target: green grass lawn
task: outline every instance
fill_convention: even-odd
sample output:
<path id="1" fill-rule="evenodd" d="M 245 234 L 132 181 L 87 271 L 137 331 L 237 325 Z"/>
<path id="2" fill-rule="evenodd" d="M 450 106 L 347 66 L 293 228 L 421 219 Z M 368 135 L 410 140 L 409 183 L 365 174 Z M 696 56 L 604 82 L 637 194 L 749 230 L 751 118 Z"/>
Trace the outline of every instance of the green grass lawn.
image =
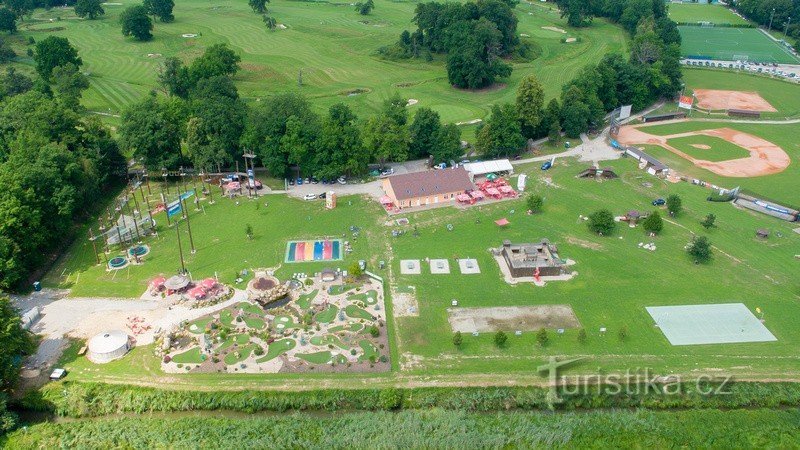
<path id="1" fill-rule="evenodd" d="M 367 311 L 355 305 L 347 305 L 345 308 L 345 314 L 349 317 L 356 319 L 372 320 L 373 315 Z"/>
<path id="2" fill-rule="evenodd" d="M 272 343 L 268 345 L 268 349 L 263 357 L 258 359 L 257 363 L 267 362 L 294 348 L 298 343 L 293 339 L 288 338 L 286 339 L 277 340 Z"/>
<path id="3" fill-rule="evenodd" d="M 749 91 L 755 91 L 775 108 L 778 112 L 762 112 L 762 117 L 769 118 L 795 117 L 800 115 L 800 84 L 780 80 L 758 75 L 722 70 L 716 70 L 684 67 L 682 71 L 687 93 L 697 89 L 707 89 Z M 704 117 L 697 112 L 693 112 L 694 117 Z"/>
<path id="4" fill-rule="evenodd" d="M 431 61 L 386 61 L 376 55 L 380 47 L 393 44 L 405 28 L 413 31 L 412 16 L 417 3 L 377 0 L 375 10 L 368 16 L 361 16 L 347 3 L 307 2 L 280 0 L 269 3 L 269 14 L 288 28 L 271 32 L 264 26 L 261 16 L 252 12 L 246 2 L 227 0 L 189 0 L 175 4 L 175 23 L 156 23 L 152 42 L 138 43 L 122 36 L 118 19 L 125 6 L 105 5 L 105 17 L 92 21 L 78 19 L 71 8 L 35 11 L 32 18 L 23 22 L 13 44 L 18 54 L 25 55 L 25 41 L 29 36 L 39 40 L 49 35 L 65 36 L 78 48 L 90 77 L 91 88 L 84 94 L 84 105 L 91 111 L 116 114 L 157 87 L 157 69 L 166 57 L 177 56 L 189 62 L 211 44 L 226 43 L 242 56 L 242 71 L 234 78 L 244 98 L 251 102 L 286 91 L 300 92 L 311 98 L 320 112 L 336 102 L 346 102 L 362 116 L 376 111 L 384 99 L 397 92 L 408 98 L 419 99 L 419 106 L 433 107 L 447 123 L 486 117 L 492 104 L 513 101 L 516 86 L 525 75 L 536 74 L 543 83 L 548 99 L 559 95 L 562 86 L 587 64 L 597 61 L 609 52 L 625 51 L 627 45 L 625 31 L 598 18 L 589 28 L 570 30 L 569 36 L 580 37 L 580 42 L 565 44 L 561 33 L 543 30 L 543 26 L 566 27 L 566 21 L 552 9 L 533 4 L 520 4 L 515 8 L 519 22 L 518 31 L 541 48 L 541 56 L 534 61 L 514 61 L 514 74 L 501 85 L 482 92 L 465 92 L 448 86 L 443 57 Z M 23 70 L 32 70 L 32 59 L 24 56 L 17 63 Z M 354 89 L 366 89 L 368 93 L 352 96 L 344 95 Z M 182 38 L 185 33 L 199 34 L 198 38 Z M 302 71 L 302 88 L 296 82 Z"/>
<path id="5" fill-rule="evenodd" d="M 672 138 L 667 141 L 668 144 L 694 158 L 709 161 L 723 161 L 741 158 L 745 158 L 749 156 L 749 152 L 745 149 L 720 138 L 708 136 L 688 136 L 690 137 Z M 698 148 L 694 146 L 707 146 L 711 148 Z"/>
<path id="6" fill-rule="evenodd" d="M 729 188 L 740 186 L 772 200 L 793 205 L 799 204 L 797 192 L 797 180 L 800 175 L 800 143 L 796 138 L 800 130 L 800 124 L 750 124 L 723 122 L 690 121 L 642 128 L 642 130 L 655 135 L 667 135 L 700 130 L 726 127 L 749 133 L 767 140 L 781 147 L 789 156 L 792 162 L 783 172 L 777 174 L 752 178 L 735 178 L 723 177 L 706 170 L 698 168 L 682 158 L 664 149 L 648 146 L 655 156 L 682 174 L 700 179 Z"/>
<path id="7" fill-rule="evenodd" d="M 204 356 L 201 352 L 199 347 L 194 347 L 189 350 L 183 353 L 178 354 L 173 357 L 173 361 L 177 363 L 184 364 L 201 364 L 204 360 Z"/>
<path id="8" fill-rule="evenodd" d="M 319 351 L 321 352 L 309 353 L 305 354 L 301 353 L 296 354 L 297 357 L 306 361 L 313 364 L 326 364 L 331 361 L 332 353 L 329 351 Z"/>
<path id="9" fill-rule="evenodd" d="M 681 4 L 671 3 L 668 7 L 668 13 L 670 18 L 677 23 L 693 23 L 702 21 L 717 24 L 747 24 L 748 22 L 737 15 L 728 8 L 717 4 Z"/>
<path id="10" fill-rule="evenodd" d="M 309 293 L 300 295 L 296 301 L 296 303 L 301 309 L 306 310 L 310 308 L 312 302 L 318 293 L 316 289 Z"/>
<path id="11" fill-rule="evenodd" d="M 678 26 L 682 38 L 681 51 L 682 56 L 689 57 L 705 57 L 720 60 L 736 61 L 746 59 L 753 62 L 763 62 L 791 64 L 796 64 L 800 61 L 786 49 L 765 35 L 757 29 L 751 28 L 730 28 L 720 27 L 708 28 L 692 26 Z"/>
<path id="12" fill-rule="evenodd" d="M 320 323 L 329 323 L 333 321 L 336 317 L 338 311 L 338 307 L 334 305 L 329 305 L 328 308 L 315 315 L 314 320 Z"/>

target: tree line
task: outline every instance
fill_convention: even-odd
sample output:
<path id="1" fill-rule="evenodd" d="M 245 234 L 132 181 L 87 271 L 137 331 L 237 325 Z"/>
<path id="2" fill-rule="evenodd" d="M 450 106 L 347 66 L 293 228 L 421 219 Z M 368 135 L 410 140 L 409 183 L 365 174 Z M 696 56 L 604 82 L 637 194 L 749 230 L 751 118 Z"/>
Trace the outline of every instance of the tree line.
<path id="1" fill-rule="evenodd" d="M 454 125 L 443 125 L 437 112 L 427 108 L 420 108 L 412 121 L 408 119 L 407 100 L 396 95 L 385 100 L 378 114 L 362 121 L 343 103 L 334 104 L 323 117 L 313 111 L 311 104 L 301 95 L 288 93 L 266 98 L 250 108 L 241 100 L 231 78 L 239 69 L 240 57 L 223 43 L 208 47 L 203 55 L 186 65 L 177 58 L 167 58 L 159 73 L 159 82 L 167 98 L 151 95 L 123 111 L 119 131 L 121 148 L 147 167 L 155 170 L 191 165 L 200 170 L 211 171 L 233 166 L 245 150 L 253 152 L 273 176 L 288 176 L 295 165 L 303 175 L 324 178 L 364 174 L 371 161 L 382 163 L 431 156 L 438 162 L 450 161 L 462 155 L 459 129 Z"/>
<path id="2" fill-rule="evenodd" d="M 109 187 L 126 174 L 126 164 L 108 128 L 96 117 L 85 116 L 80 104 L 81 92 L 89 87 L 86 78 L 79 70 L 82 60 L 65 38 L 50 36 L 36 44 L 34 58 L 37 76 L 34 80 L 9 68 L 0 77 L 0 290 L 15 289 L 27 281 L 30 273 L 52 258 L 54 252 L 71 234 L 75 219 L 83 218 Z"/>
<path id="3" fill-rule="evenodd" d="M 584 67 L 576 78 L 564 86 L 559 98 L 554 98 L 545 107 L 542 86 L 532 75 L 524 78 L 518 88 L 516 103 L 495 105 L 488 120 L 480 126 L 477 136 L 476 149 L 485 157 L 507 156 L 519 153 L 527 139 L 547 137 L 557 142 L 563 132 L 567 137 L 576 138 L 587 131 L 602 128 L 606 114 L 621 105 L 631 104 L 634 110 L 640 110 L 660 98 L 674 98 L 683 85 L 680 67 L 680 36 L 675 23 L 668 18 L 663 0 L 558 0 L 557 4 L 572 26 L 589 26 L 594 13 L 621 25 L 633 36 L 630 54 L 627 58 L 620 54 L 608 54 L 598 64 Z"/>
<path id="4" fill-rule="evenodd" d="M 413 21 L 418 28 L 412 33 L 407 30 L 403 31 L 398 42 L 392 46 L 379 50 L 384 56 L 397 59 L 418 58 L 432 59 L 432 54 L 446 54 L 448 79 L 452 85 L 460 88 L 477 89 L 492 85 L 496 79 L 508 77 L 513 69 L 502 59 L 510 57 L 516 52 L 525 52 L 526 47 L 520 43 L 517 31 L 517 19 L 512 9 L 517 2 L 513 0 L 478 0 L 477 2 L 457 3 L 428 2 L 417 4 Z"/>
<path id="5" fill-rule="evenodd" d="M 737 0 L 732 3 L 733 8 L 749 19 L 763 26 L 778 30 L 785 31 L 789 37 L 794 39 L 795 47 L 800 47 L 800 0 Z"/>

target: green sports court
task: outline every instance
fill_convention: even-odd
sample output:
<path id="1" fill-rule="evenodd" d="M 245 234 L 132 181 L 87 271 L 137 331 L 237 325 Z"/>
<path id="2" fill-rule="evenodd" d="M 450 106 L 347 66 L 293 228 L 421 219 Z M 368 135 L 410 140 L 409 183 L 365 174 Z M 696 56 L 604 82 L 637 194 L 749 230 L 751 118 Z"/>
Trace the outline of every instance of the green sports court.
<path id="1" fill-rule="evenodd" d="M 682 38 L 681 52 L 683 57 L 731 61 L 744 60 L 755 62 L 764 62 L 790 64 L 797 64 L 800 60 L 779 43 L 774 41 L 757 29 L 753 28 L 708 27 L 692 26 L 679 26 L 679 30 Z"/>

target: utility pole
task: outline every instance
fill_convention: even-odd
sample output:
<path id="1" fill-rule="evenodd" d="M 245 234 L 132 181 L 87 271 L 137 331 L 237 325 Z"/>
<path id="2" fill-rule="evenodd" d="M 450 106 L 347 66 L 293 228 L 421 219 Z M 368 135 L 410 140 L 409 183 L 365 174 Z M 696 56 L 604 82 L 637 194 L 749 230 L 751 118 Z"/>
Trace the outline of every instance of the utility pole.
<path id="1" fill-rule="evenodd" d="M 176 222 L 176 226 L 177 240 L 179 251 L 181 267 L 181 274 L 185 274 L 187 273 L 183 256 L 180 235 L 179 228 L 179 224 L 180 223 Z"/>
<path id="2" fill-rule="evenodd" d="M 770 20 L 768 28 L 768 32 L 772 30 L 771 29 L 773 23 L 774 15 L 776 10 L 774 7 L 771 12 Z"/>
<path id="3" fill-rule="evenodd" d="M 186 219 L 187 223 L 187 227 L 189 235 L 191 251 L 192 254 L 196 253 L 196 250 L 193 243 L 193 238 L 190 225 L 189 214 L 187 209 L 185 200 L 181 199 L 180 200 L 182 203 L 184 215 L 183 217 Z"/>
<path id="4" fill-rule="evenodd" d="M 96 245 L 95 239 L 96 239 L 93 235 L 91 227 L 89 227 L 89 240 L 91 241 L 96 259 L 96 263 L 99 265 L 100 264 L 100 260 Z"/>

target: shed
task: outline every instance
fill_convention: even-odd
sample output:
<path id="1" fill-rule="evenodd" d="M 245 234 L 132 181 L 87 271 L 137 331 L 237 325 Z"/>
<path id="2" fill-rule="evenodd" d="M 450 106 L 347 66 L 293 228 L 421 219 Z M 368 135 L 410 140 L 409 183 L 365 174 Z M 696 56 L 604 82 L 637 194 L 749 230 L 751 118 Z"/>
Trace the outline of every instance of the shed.
<path id="1" fill-rule="evenodd" d="M 171 277 L 164 282 L 164 287 L 168 289 L 173 291 L 177 291 L 185 288 L 190 284 L 190 279 L 185 275 L 176 275 Z"/>
<path id="2" fill-rule="evenodd" d="M 126 333 L 120 330 L 113 330 L 98 334 L 89 340 L 87 357 L 94 363 L 106 363 L 124 356 L 130 349 L 129 337 Z"/>
<path id="3" fill-rule="evenodd" d="M 756 231 L 757 238 L 758 237 L 763 239 L 767 239 L 769 236 L 769 230 L 762 228 L 758 229 Z"/>
<path id="4" fill-rule="evenodd" d="M 322 281 L 325 282 L 330 282 L 335 281 L 336 277 L 336 272 L 332 269 L 326 268 L 321 271 L 320 276 Z"/>

